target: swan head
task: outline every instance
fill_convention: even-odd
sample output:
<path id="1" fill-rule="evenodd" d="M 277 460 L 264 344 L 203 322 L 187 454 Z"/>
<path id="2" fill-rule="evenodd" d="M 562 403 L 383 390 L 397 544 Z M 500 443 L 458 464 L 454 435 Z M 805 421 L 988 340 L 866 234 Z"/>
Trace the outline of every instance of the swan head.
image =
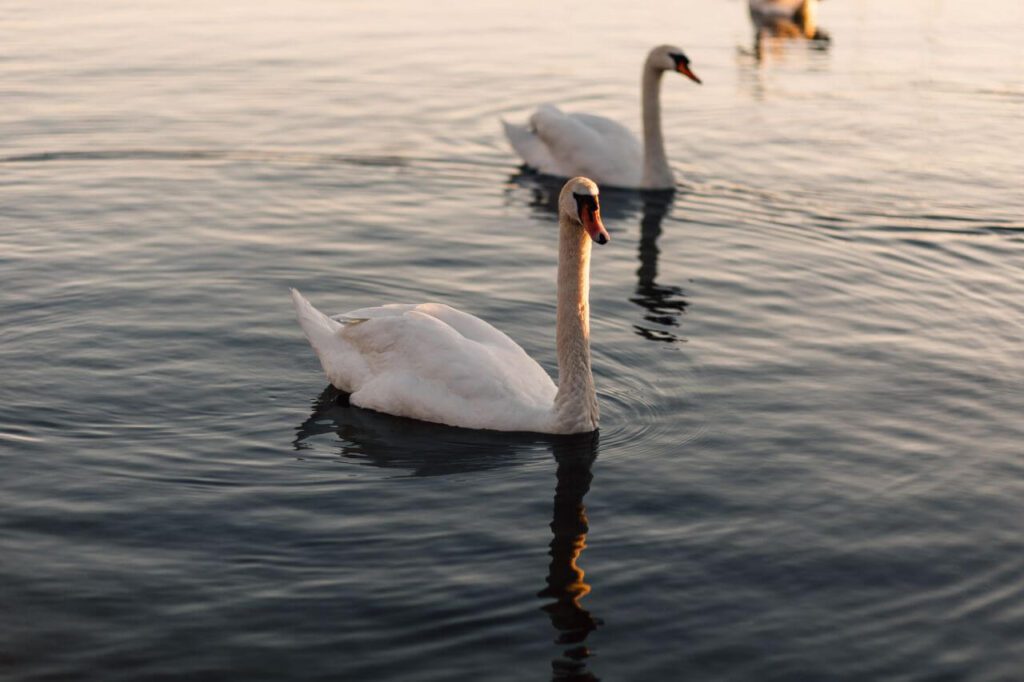
<path id="1" fill-rule="evenodd" d="M 680 48 L 670 45 L 661 45 L 652 49 L 647 58 L 647 66 L 658 71 L 675 71 L 687 77 L 698 84 L 703 82 L 692 71 L 689 66 L 690 60 Z"/>
<path id="2" fill-rule="evenodd" d="M 571 179 L 566 183 L 561 191 L 559 199 L 559 209 L 562 215 L 567 218 L 570 225 L 579 225 L 593 241 L 602 245 L 610 241 L 610 236 L 603 224 L 600 214 L 599 191 L 597 184 L 588 178 L 584 177 L 576 177 Z"/>

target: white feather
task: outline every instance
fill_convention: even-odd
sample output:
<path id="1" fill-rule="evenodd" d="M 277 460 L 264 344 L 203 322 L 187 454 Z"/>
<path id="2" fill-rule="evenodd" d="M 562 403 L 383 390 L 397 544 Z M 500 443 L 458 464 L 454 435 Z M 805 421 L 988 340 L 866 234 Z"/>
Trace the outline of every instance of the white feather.
<path id="1" fill-rule="evenodd" d="M 644 156 L 643 149 L 635 135 L 622 125 L 610 119 L 586 113 L 566 114 L 553 105 L 543 105 L 532 115 L 530 122 L 534 137 L 552 160 L 551 165 L 535 167 L 543 173 L 563 177 L 578 175 L 600 178 L 599 184 L 621 187 L 638 187 L 642 180 Z"/>
<path id="2" fill-rule="evenodd" d="M 351 394 L 351 404 L 400 416 L 470 428 L 544 432 L 552 430 L 553 414 L 551 408 L 557 389 L 548 374 L 509 337 L 484 321 L 440 303 L 390 305 L 356 310 L 333 319 L 316 310 L 298 291 L 291 291 L 299 321 L 332 385 Z"/>

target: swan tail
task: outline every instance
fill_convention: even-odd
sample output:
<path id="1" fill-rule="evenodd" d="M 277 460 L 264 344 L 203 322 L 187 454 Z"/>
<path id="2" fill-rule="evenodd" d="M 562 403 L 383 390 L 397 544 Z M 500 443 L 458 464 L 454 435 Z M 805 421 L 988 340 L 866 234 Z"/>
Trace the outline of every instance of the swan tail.
<path id="1" fill-rule="evenodd" d="M 528 125 L 510 123 L 502 119 L 502 123 L 506 137 L 513 149 L 527 166 L 545 173 L 552 173 L 555 165 L 554 160 L 547 146 Z"/>
<path id="2" fill-rule="evenodd" d="M 328 317 L 318 310 L 293 287 L 291 294 L 298 321 L 306 337 L 316 354 L 327 377 L 335 387 L 343 391 L 352 392 L 352 364 L 359 361 L 358 354 L 341 335 L 344 325 Z"/>

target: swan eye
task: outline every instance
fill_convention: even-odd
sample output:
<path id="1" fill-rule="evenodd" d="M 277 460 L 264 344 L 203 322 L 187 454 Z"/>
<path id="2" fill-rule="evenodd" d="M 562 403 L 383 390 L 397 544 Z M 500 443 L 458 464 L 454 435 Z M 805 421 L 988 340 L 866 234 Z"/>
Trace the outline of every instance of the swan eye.
<path id="1" fill-rule="evenodd" d="M 673 59 L 675 63 L 677 68 L 681 66 L 687 67 L 689 65 L 690 61 L 686 55 L 681 53 L 669 53 L 669 56 Z"/>
<path id="2" fill-rule="evenodd" d="M 584 195 L 573 192 L 573 196 L 577 205 L 577 212 L 581 221 L 584 221 L 587 214 L 592 215 L 598 212 L 599 208 L 597 197 L 589 194 Z"/>

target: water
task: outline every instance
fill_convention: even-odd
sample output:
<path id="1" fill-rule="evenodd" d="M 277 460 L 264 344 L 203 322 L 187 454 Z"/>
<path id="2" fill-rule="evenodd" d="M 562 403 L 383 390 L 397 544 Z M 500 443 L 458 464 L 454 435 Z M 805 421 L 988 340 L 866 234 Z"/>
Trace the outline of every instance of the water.
<path id="1" fill-rule="evenodd" d="M 533 0 L 517 3 L 150 2 L 104 3 L 7 3 L 2 14 L 0 142 L 0 677 L 14 681 L 72 679 L 398 679 L 1015 680 L 1024 668 L 1024 466 L 1021 461 L 1024 315 L 1023 7 L 1016 1 L 850 0 L 823 3 L 820 22 L 834 38 L 829 50 L 798 42 L 773 45 L 756 61 L 744 4 L 725 0 L 560 5 Z M 684 47 L 705 86 L 670 77 L 662 84 L 668 148 L 681 185 L 671 197 L 605 190 L 602 205 L 613 243 L 595 252 L 592 290 L 594 363 L 603 414 L 600 436 L 564 439 L 469 432 L 393 419 L 338 403 L 294 321 L 286 288 L 296 286 L 329 312 L 392 301 L 442 300 L 497 324 L 553 371 L 554 185 L 521 172 L 501 136 L 498 117 L 519 119 L 544 100 L 638 124 L 638 67 L 648 46 L 668 40 Z"/>

